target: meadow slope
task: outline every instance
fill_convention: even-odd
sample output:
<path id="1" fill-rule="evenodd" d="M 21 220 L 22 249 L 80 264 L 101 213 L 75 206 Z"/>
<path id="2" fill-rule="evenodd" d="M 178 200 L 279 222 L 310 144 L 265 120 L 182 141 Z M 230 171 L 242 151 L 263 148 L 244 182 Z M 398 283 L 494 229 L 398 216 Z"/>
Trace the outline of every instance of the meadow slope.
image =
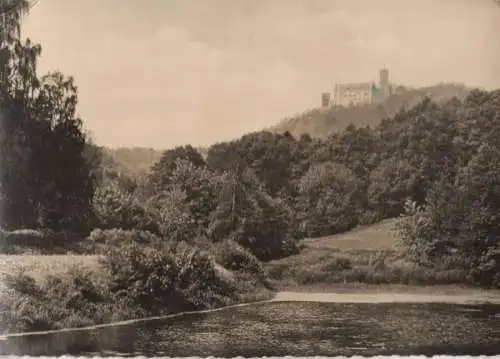
<path id="1" fill-rule="evenodd" d="M 484 291 L 464 285 L 463 273 L 453 270 L 419 267 L 405 259 L 401 242 L 396 230 L 399 219 L 389 219 L 373 225 L 360 227 L 345 233 L 319 238 L 305 239 L 302 243 L 302 248 L 299 254 L 266 263 L 266 267 L 273 284 L 278 291 L 307 292 L 389 293 L 412 293 L 425 295 L 438 292 L 444 295 L 458 294 L 465 295 Z"/>

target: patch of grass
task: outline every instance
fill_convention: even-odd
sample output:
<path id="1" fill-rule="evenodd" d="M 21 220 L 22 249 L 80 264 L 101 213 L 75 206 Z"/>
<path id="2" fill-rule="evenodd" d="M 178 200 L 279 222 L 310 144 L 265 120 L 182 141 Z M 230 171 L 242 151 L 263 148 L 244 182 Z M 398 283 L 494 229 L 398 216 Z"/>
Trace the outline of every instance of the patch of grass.
<path id="1" fill-rule="evenodd" d="M 97 274 L 101 269 L 99 262 L 100 256 L 96 255 L 32 255 L 28 254 L 24 255 L 10 255 L 0 254 L 0 274 L 12 273 L 21 270 L 27 275 L 33 278 L 39 284 L 45 281 L 48 276 L 54 276 L 63 275 L 70 268 L 74 266 L 87 268 L 88 270 Z"/>
<path id="2" fill-rule="evenodd" d="M 399 219 L 390 219 L 374 225 L 361 227 L 344 234 L 306 240 L 302 242 L 303 248 L 299 254 L 267 263 L 265 267 L 274 286 L 280 289 L 313 285 L 327 285 L 356 283 L 373 284 L 433 285 L 442 284 L 461 284 L 468 283 L 465 271 L 452 270 L 445 268 L 429 268 L 415 265 L 405 259 L 400 245 L 400 241 L 393 228 Z"/>
<path id="3" fill-rule="evenodd" d="M 0 255 L 0 264 L 3 271 L 0 304 L 0 332 L 35 331 L 86 326 L 90 325 L 200 309 L 214 308 L 233 304 L 271 299 L 275 294 L 266 285 L 267 277 L 259 262 L 253 262 L 255 258 L 231 243 L 221 244 L 217 251 L 219 261 L 224 258 L 229 261 L 223 265 L 215 261 L 214 255 L 182 243 L 174 245 L 135 242 L 131 237 L 109 245 L 105 256 L 39 255 Z M 236 270 L 231 266 L 233 255 L 248 257 L 244 266 Z"/>
<path id="4" fill-rule="evenodd" d="M 394 230 L 395 226 L 399 219 L 388 219 L 373 225 L 361 226 L 345 233 L 330 236 L 311 239 L 307 239 L 302 243 L 309 248 L 328 249 L 346 251 L 360 250 L 374 252 L 372 251 L 395 250 L 400 247 L 400 242 Z"/>

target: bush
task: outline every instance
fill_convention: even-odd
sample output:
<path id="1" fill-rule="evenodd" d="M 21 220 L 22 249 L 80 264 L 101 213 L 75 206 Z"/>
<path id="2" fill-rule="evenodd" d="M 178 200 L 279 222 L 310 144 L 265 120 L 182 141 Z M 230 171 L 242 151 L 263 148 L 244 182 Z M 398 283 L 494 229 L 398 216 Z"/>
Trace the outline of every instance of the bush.
<path id="1" fill-rule="evenodd" d="M 0 303 L 0 310 L 4 315 L 2 321 L 8 331 L 35 331 L 84 326 L 109 321 L 111 304 L 106 296 L 106 287 L 104 283 L 99 284 L 88 270 L 77 267 L 73 267 L 61 276 L 50 276 L 42 283 L 38 283 L 31 277 L 27 275 L 22 271 L 6 276 L 4 283 L 8 296 L 2 296 Z"/>
<path id="2" fill-rule="evenodd" d="M 161 243 L 140 243 L 135 240 L 123 242 L 119 247 L 110 246 L 106 251 L 102 264 L 109 279 L 109 291 L 114 300 L 126 297 L 128 302 L 124 306 L 140 307 L 145 310 L 151 315 L 203 308 L 224 304 L 224 296 L 230 294 L 226 285 L 217 277 L 214 265 L 207 253 L 203 252 L 192 246 L 182 243 L 169 244 Z"/>
<path id="3" fill-rule="evenodd" d="M 247 249 L 232 240 L 227 239 L 215 244 L 213 250 L 216 262 L 220 264 L 225 268 L 234 271 L 242 271 L 254 274 L 262 275 L 264 274 L 264 270 L 260 261 Z"/>
<path id="4" fill-rule="evenodd" d="M 119 246 L 123 244 L 137 243 L 149 245 L 156 244 L 161 242 L 161 238 L 155 234 L 147 231 L 142 230 L 138 230 L 110 229 L 97 229 L 99 228 L 93 230 L 89 236 L 89 240 L 90 240 L 96 243 L 106 244 L 115 246 Z"/>
<path id="5" fill-rule="evenodd" d="M 28 229 L 18 229 L 20 230 L 9 231 L 1 230 L 1 239 L 4 245 L 8 245 L 31 246 L 51 246 L 51 238 L 47 234 L 40 230 Z"/>
<path id="6" fill-rule="evenodd" d="M 63 241 L 56 237 L 55 232 L 48 230 L 20 229 L 19 230 L 7 231 L 0 228 L 0 253 L 11 254 L 23 253 L 30 249 L 51 249 L 56 245 Z"/>
<path id="7" fill-rule="evenodd" d="M 106 230 L 103 230 L 99 228 L 97 228 L 93 230 L 92 231 L 87 239 L 91 241 L 91 242 L 103 244 L 106 243 L 107 236 L 106 234 Z"/>
<path id="8" fill-rule="evenodd" d="M 326 272 L 340 272 L 345 270 L 349 270 L 353 267 L 351 262 L 348 258 L 338 257 L 329 262 L 321 269 Z"/>

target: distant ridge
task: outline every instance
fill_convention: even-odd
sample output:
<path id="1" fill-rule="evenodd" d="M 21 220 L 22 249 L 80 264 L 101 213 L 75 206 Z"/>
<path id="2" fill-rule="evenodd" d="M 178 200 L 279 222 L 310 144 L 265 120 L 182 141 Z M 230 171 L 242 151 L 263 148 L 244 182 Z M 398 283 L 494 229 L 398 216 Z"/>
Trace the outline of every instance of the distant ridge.
<path id="1" fill-rule="evenodd" d="M 472 89 L 463 84 L 449 83 L 443 83 L 432 86 L 417 88 L 408 88 L 401 86 L 397 87 L 395 93 L 388 98 L 388 100 L 381 104 L 368 104 L 355 107 L 339 107 L 317 108 L 309 110 L 292 117 L 286 118 L 273 127 L 267 128 L 268 131 L 282 133 L 289 131 L 294 137 L 298 137 L 303 134 L 308 134 L 313 137 L 324 138 L 333 133 L 340 132 L 351 123 L 357 126 L 364 126 L 368 125 L 372 127 L 376 126 L 383 118 L 391 116 L 404 107 L 411 107 L 422 101 L 426 97 L 438 102 L 443 102 L 453 98 L 464 99 Z"/>
<path id="2" fill-rule="evenodd" d="M 385 117 L 390 116 L 397 112 L 400 108 L 405 106 L 410 107 L 420 102 L 427 96 L 436 101 L 446 101 L 454 97 L 461 99 L 465 98 L 472 89 L 462 84 L 449 83 L 415 89 L 398 86 L 395 93 L 384 104 L 369 104 L 356 107 L 337 107 L 312 109 L 292 117 L 285 119 L 274 126 L 265 130 L 282 133 L 288 131 L 296 137 L 306 133 L 313 137 L 324 138 L 330 134 L 341 131 L 351 123 L 358 126 L 368 125 L 375 126 Z M 149 172 L 151 166 L 160 159 L 165 150 L 145 147 L 133 147 L 111 148 L 103 147 L 104 153 L 120 171 L 136 175 L 143 175 Z M 205 159 L 208 149 L 200 147 L 196 148 Z"/>
<path id="3" fill-rule="evenodd" d="M 126 147 L 114 148 L 102 147 L 105 155 L 117 169 L 123 172 L 135 175 L 143 175 L 149 172 L 152 166 L 159 161 L 165 151 L 163 150 L 146 147 Z M 205 159 L 206 157 L 208 149 L 199 147 L 201 148 L 196 148 Z"/>
<path id="4" fill-rule="evenodd" d="M 133 174 L 143 174 L 149 172 L 151 166 L 160 159 L 164 151 L 156 149 L 144 147 L 124 147 L 113 149 L 105 147 L 103 148 L 105 155 L 110 157 L 119 168 L 122 171 Z"/>

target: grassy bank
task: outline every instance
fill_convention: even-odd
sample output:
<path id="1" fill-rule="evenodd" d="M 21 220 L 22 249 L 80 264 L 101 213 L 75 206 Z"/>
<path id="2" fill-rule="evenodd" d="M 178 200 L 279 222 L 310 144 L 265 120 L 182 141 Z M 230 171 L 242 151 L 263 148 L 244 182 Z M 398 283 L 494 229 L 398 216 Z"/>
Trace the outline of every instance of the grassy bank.
<path id="1" fill-rule="evenodd" d="M 84 268 L 96 276 L 102 268 L 100 268 L 99 260 L 100 256 L 96 255 L 48 255 L 26 254 L 12 255 L 0 254 L 0 266 L 2 274 L 14 274 L 21 271 L 26 275 L 32 278 L 39 284 L 43 283 L 51 276 L 57 276 L 65 273 L 72 268 Z"/>
<path id="2" fill-rule="evenodd" d="M 390 219 L 374 225 L 359 228 L 344 234 L 304 240 L 300 254 L 269 262 L 266 267 L 272 282 L 279 290 L 300 290 L 307 288 L 317 291 L 334 291 L 351 289 L 361 291 L 367 290 L 374 285 L 378 288 L 397 285 L 404 287 L 411 285 L 423 286 L 428 285 L 449 285 L 462 286 L 468 284 L 465 272 L 443 268 L 431 268 L 419 266 L 406 260 L 403 254 L 400 241 L 395 230 L 397 219 Z"/>
<path id="3" fill-rule="evenodd" d="M 321 238 L 302 240 L 300 253 L 263 264 L 247 250 L 231 241 L 193 245 L 156 243 L 154 236 L 134 231 L 111 230 L 105 234 L 110 238 L 110 243 L 101 243 L 102 255 L 0 255 L 0 264 L 5 277 L 0 304 L 2 332 L 35 331 L 84 326 L 179 312 L 214 308 L 235 304 L 270 299 L 279 291 L 314 293 L 322 292 L 339 293 L 398 293 L 421 295 L 431 294 L 450 295 L 475 295 L 484 290 L 468 286 L 464 272 L 442 268 L 423 268 L 407 261 L 400 246 L 400 241 L 394 230 L 397 220 L 388 220 L 377 224 L 353 230 L 347 233 Z"/>
<path id="4" fill-rule="evenodd" d="M 1 255 L 0 262 L 2 269 L 2 296 L 0 300 L 0 332 L 7 333 L 50 330 L 64 328 L 74 328 L 187 311 L 210 309 L 235 304 L 270 299 L 275 294 L 270 290 L 260 263 L 245 252 L 249 260 L 246 266 L 237 269 L 227 268 L 226 262 L 238 246 L 222 244 L 213 247 L 211 253 L 186 244 L 171 246 L 132 243 L 123 238 L 119 246 L 110 245 L 103 255 Z"/>

